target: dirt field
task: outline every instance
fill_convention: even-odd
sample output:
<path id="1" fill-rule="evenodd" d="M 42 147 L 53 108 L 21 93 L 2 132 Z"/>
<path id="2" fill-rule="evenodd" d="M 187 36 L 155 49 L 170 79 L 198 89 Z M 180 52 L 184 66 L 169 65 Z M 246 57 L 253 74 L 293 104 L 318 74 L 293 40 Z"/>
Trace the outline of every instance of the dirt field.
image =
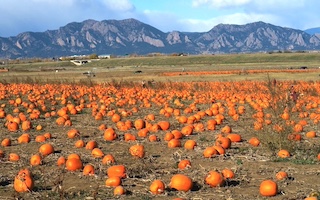
<path id="1" fill-rule="evenodd" d="M 320 114 L 319 80 L 317 71 L 290 74 L 286 73 L 268 73 L 241 75 L 237 74 L 165 77 L 155 69 L 143 69 L 141 74 L 134 74 L 132 68 L 123 68 L 117 69 L 117 73 L 100 70 L 95 77 L 86 78 L 82 73 L 87 70 L 72 69 L 61 72 L 9 72 L 8 80 L 31 81 L 23 84 L 0 84 L 0 104 L 7 116 L 0 119 L 0 140 L 11 138 L 11 146 L 0 147 L 4 154 L 0 161 L 0 199 L 173 199 L 178 197 L 191 200 L 226 199 L 278 199 L 289 200 L 304 199 L 310 196 L 320 196 L 320 162 L 316 157 L 320 153 L 319 124 L 312 116 Z M 211 119 L 217 119 L 216 115 L 206 114 L 190 123 L 193 127 L 193 133 L 180 139 L 181 147 L 169 148 L 168 142 L 164 140 L 165 134 L 174 130 L 180 130 L 188 124 L 178 122 L 178 116 L 199 117 L 200 113 L 212 108 L 214 103 L 223 108 L 219 111 L 224 117 L 223 121 L 212 130 L 207 129 L 207 122 Z M 110 111 L 117 113 L 121 116 L 121 121 L 134 123 L 138 119 L 143 119 L 152 125 L 162 121 L 167 121 L 171 124 L 168 130 L 156 130 L 150 129 L 147 137 L 139 137 L 137 129 L 132 126 L 127 130 L 121 130 L 115 122 L 106 114 Z M 216 138 L 223 133 L 224 126 L 230 126 L 233 133 L 241 134 L 242 142 L 233 142 L 223 155 L 215 155 L 211 158 L 204 158 L 203 153 L 207 147 L 215 145 Z M 113 196 L 113 188 L 105 187 L 105 182 L 108 177 L 106 171 L 111 165 L 125 165 L 128 177 L 121 180 L 126 192 L 123 196 Z M 79 154 L 84 165 L 92 164 L 96 170 L 93 176 L 84 176 L 81 170 L 73 172 L 57 166 L 56 162 L 60 156 L 66 157 L 73 153 Z M 13 187 L 15 174 L 22 168 L 29 168 L 33 175 L 34 187 L 31 192 L 21 193 L 16 192 Z M 38 153 L 38 149 L 43 143 L 35 141 L 36 136 L 51 132 L 52 138 L 43 142 L 52 144 L 55 152 L 43 158 L 41 166 L 30 166 L 30 157 Z M 110 154 L 114 156 L 115 163 L 107 165 L 102 164 L 102 158 L 94 158 L 88 148 L 75 148 L 75 142 L 80 139 L 86 142 L 94 140 L 105 155 Z M 211 188 L 204 180 L 209 171 L 216 170 L 221 171 L 226 168 L 230 169 L 236 174 L 234 178 L 226 180 L 224 185 Z M 47 112 L 56 111 L 71 104 L 84 107 L 75 114 L 68 113 L 72 125 L 58 125 L 56 122 L 58 115 L 45 116 Z M 27 131 L 21 130 L 21 123 L 18 131 L 9 131 L 7 127 L 8 115 L 17 116 L 22 112 L 31 121 L 33 128 Z M 193 180 L 193 188 L 187 192 L 177 191 L 169 187 L 171 177 L 178 173 L 185 174 Z M 263 120 L 271 119 L 272 125 L 263 124 L 263 129 L 255 130 L 254 123 L 258 121 L 256 105 L 266 100 L 270 105 L 276 97 L 278 108 L 267 107 L 261 108 L 264 113 Z M 264 197 L 259 194 L 259 185 L 265 179 L 273 179 L 278 185 L 278 194 L 273 197 Z M 285 102 L 285 94 L 291 85 L 304 96 L 299 96 L 300 105 Z M 150 194 L 149 187 L 154 179 L 161 179 L 167 186 L 163 194 L 156 195 Z M 298 124 L 302 119 L 307 122 L 299 133 L 302 139 L 297 142 L 286 139 L 295 129 L 288 123 Z M 107 142 L 104 138 L 104 131 L 98 128 L 102 124 L 115 129 L 118 138 Z M 143 158 L 136 158 L 130 155 L 129 148 L 135 144 L 144 144 L 145 154 Z M 241 106 L 245 106 L 245 111 L 236 121 L 229 112 L 231 106 L 237 110 Z M 280 115 L 284 110 L 286 105 L 292 108 L 300 107 L 295 111 L 290 111 L 290 121 L 281 119 Z M 190 160 L 191 167 L 184 170 L 178 169 L 178 162 L 184 159 Z M 196 141 L 197 145 L 194 150 L 186 150 L 183 145 L 190 139 Z M 280 149 L 288 149 L 292 155 L 288 158 L 280 158 L 276 155 Z M 39 110 L 40 114 L 38 119 L 30 119 L 30 103 L 35 106 L 32 110 Z M 18 137 L 27 132 L 31 139 L 29 143 L 18 143 Z M 257 148 L 249 144 L 250 137 L 258 137 L 261 143 Z M 280 171 L 288 172 L 288 178 L 278 181 L 275 174 Z M 68 138 L 67 133 L 70 129 L 76 129 L 81 133 L 75 138 Z M 8 161 L 9 152 L 20 154 L 20 161 Z M 136 136 L 136 141 L 125 141 L 124 133 L 130 133 Z M 101 121 L 94 118 L 104 105 L 106 109 Z M 279 133 L 272 128 L 276 123 L 286 127 Z M 142 87 L 141 80 L 155 80 L 155 83 Z M 305 137 L 308 131 L 315 131 L 318 137 L 312 138 Z M 148 137 L 152 134 L 157 135 L 158 141 L 150 142 Z M 277 84 L 271 88 L 269 80 L 278 79 Z M 16 104 L 13 101 L 20 97 L 25 104 Z M 61 83 L 73 77 L 74 84 Z M 150 120 L 146 117 L 153 113 L 156 119 Z M 178 110 L 180 114 L 175 114 L 167 107 Z M 51 87 L 51 80 L 61 82 Z M 196 129 L 197 124 L 202 124 L 204 129 Z M 41 131 L 36 129 L 37 125 L 42 125 Z M 191 112 L 185 112 L 185 108 L 191 108 Z M 266 117 L 266 113 L 271 115 L 270 119 Z M 182 103 L 177 105 L 176 98 Z M 309 107 L 312 103 L 316 103 L 314 107 Z M 297 77 L 304 77 L 301 82 Z M 103 82 L 107 84 L 94 85 Z M 104 81 L 107 76 L 109 81 Z M 81 84 L 75 84 L 80 80 Z"/>

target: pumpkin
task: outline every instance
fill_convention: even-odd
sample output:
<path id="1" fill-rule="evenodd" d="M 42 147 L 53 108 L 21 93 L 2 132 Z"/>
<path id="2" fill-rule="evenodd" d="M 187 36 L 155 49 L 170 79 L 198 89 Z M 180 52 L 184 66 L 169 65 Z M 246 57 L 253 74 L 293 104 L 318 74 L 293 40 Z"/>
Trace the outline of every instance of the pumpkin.
<path id="1" fill-rule="evenodd" d="M 148 138 L 150 142 L 154 142 L 158 141 L 158 137 L 155 135 L 153 134 L 148 137 Z"/>
<path id="2" fill-rule="evenodd" d="M 248 142 L 249 142 L 249 144 L 255 147 L 259 146 L 260 144 L 260 140 L 258 138 L 254 137 L 253 137 L 251 138 L 250 138 Z"/>
<path id="3" fill-rule="evenodd" d="M 282 180 L 288 178 L 288 176 L 287 172 L 283 171 L 280 171 L 276 173 L 276 179 L 278 180 Z"/>
<path id="4" fill-rule="evenodd" d="M 42 160 L 40 155 L 36 154 L 34 155 L 32 155 L 30 159 L 30 164 L 33 166 L 41 165 Z"/>
<path id="5" fill-rule="evenodd" d="M 181 147 L 181 141 L 178 139 L 173 138 L 173 140 L 172 138 L 169 142 L 168 140 L 168 147 L 171 148 Z"/>
<path id="6" fill-rule="evenodd" d="M 211 146 L 218 152 L 219 155 L 224 155 L 225 153 L 225 149 L 221 146 L 213 145 L 215 146 Z"/>
<path id="7" fill-rule="evenodd" d="M 39 151 L 42 156 L 46 156 L 50 154 L 54 153 L 54 149 L 52 145 L 48 143 L 47 143 L 45 144 L 44 144 L 39 147 Z"/>
<path id="8" fill-rule="evenodd" d="M 65 165 L 66 160 L 64 156 L 60 156 L 57 161 L 57 166 L 60 166 L 58 167 Z"/>
<path id="9" fill-rule="evenodd" d="M 144 128 L 145 128 L 145 121 L 142 119 L 138 119 L 134 121 L 134 126 L 136 130 L 140 130 Z"/>
<path id="10" fill-rule="evenodd" d="M 116 139 L 117 138 L 117 134 L 115 132 L 113 128 L 107 128 L 104 133 L 104 139 L 107 141 L 112 141 Z"/>
<path id="11" fill-rule="evenodd" d="M 125 193 L 125 191 L 123 187 L 121 186 L 116 186 L 114 189 L 114 195 L 116 196 L 120 195 L 124 195 Z"/>
<path id="12" fill-rule="evenodd" d="M 114 163 L 115 161 L 114 157 L 110 154 L 106 155 L 105 155 L 102 160 L 102 164 L 106 165 Z"/>
<path id="13" fill-rule="evenodd" d="M 278 156 L 281 158 L 286 158 L 290 157 L 290 154 L 287 150 L 283 149 L 278 152 Z"/>
<path id="14" fill-rule="evenodd" d="M 38 135 L 37 137 L 36 135 L 35 141 L 38 142 L 45 142 L 46 141 L 46 137 L 43 135 Z"/>
<path id="15" fill-rule="evenodd" d="M 80 135 L 80 132 L 76 129 L 71 129 L 67 132 L 68 138 L 70 138 L 71 139 L 76 137 Z"/>
<path id="16" fill-rule="evenodd" d="M 233 171 L 229 169 L 223 169 L 221 172 L 225 180 L 226 179 L 231 179 L 235 177 L 233 176 L 235 176 Z"/>
<path id="17" fill-rule="evenodd" d="M 101 158 L 105 155 L 104 154 L 101 149 L 98 148 L 94 148 L 91 152 L 92 156 L 96 158 Z"/>
<path id="18" fill-rule="evenodd" d="M 183 191 L 186 192 L 192 189 L 193 185 L 192 179 L 189 177 L 185 175 L 181 174 L 175 174 L 177 175 L 173 175 L 169 184 L 169 187 L 173 189 L 175 189 L 179 191 Z"/>
<path id="19" fill-rule="evenodd" d="M 222 137 L 217 138 L 215 144 L 215 145 L 219 146 L 219 145 L 223 147 L 225 149 L 227 149 L 231 147 L 231 140 L 229 138 L 225 137 L 222 136 Z"/>
<path id="20" fill-rule="evenodd" d="M 205 148 L 203 152 L 203 156 L 206 158 L 212 158 L 213 156 L 218 154 L 217 150 L 213 147 L 209 147 Z"/>
<path id="21" fill-rule="evenodd" d="M 111 166 L 107 169 L 107 173 L 108 177 L 110 177 L 117 176 L 121 178 L 125 178 L 126 176 L 126 169 L 124 165 L 113 165 L 115 166 Z"/>
<path id="22" fill-rule="evenodd" d="M 232 143 L 233 142 L 241 142 L 242 140 L 241 135 L 239 134 L 234 133 L 230 133 L 229 135 L 228 133 L 226 137 L 230 139 Z"/>
<path id="23" fill-rule="evenodd" d="M 160 121 L 157 123 L 161 130 L 165 130 L 164 131 L 169 129 L 170 127 L 170 123 L 167 121 Z"/>
<path id="24" fill-rule="evenodd" d="M 314 131 L 310 131 L 306 133 L 306 137 L 308 138 L 312 138 L 316 137 L 316 132 Z"/>
<path id="25" fill-rule="evenodd" d="M 265 180 L 261 182 L 259 190 L 261 195 L 264 196 L 269 196 L 267 197 L 274 196 L 278 193 L 278 187 L 277 183 L 271 180 Z"/>
<path id="26" fill-rule="evenodd" d="M 83 148 L 85 146 L 85 142 L 84 141 L 80 139 L 79 141 L 78 139 L 75 143 L 75 147 L 78 148 Z"/>
<path id="27" fill-rule="evenodd" d="M 21 125 L 21 127 L 23 131 L 27 131 L 31 129 L 32 127 L 32 123 L 30 121 L 26 120 L 27 121 L 23 121 Z"/>
<path id="28" fill-rule="evenodd" d="M 150 188 L 150 192 L 153 194 L 161 194 L 163 193 L 165 188 L 165 184 L 160 180 L 155 180 L 151 183 Z"/>
<path id="29" fill-rule="evenodd" d="M 22 135 L 18 137 L 18 143 L 20 144 L 25 143 L 29 143 L 30 141 L 30 135 L 26 133 L 22 134 Z"/>
<path id="30" fill-rule="evenodd" d="M 129 148 L 129 151 L 131 155 L 135 157 L 140 158 L 144 157 L 145 152 L 144 151 L 144 146 L 139 144 L 135 145 L 134 145 Z"/>
<path id="31" fill-rule="evenodd" d="M 7 127 L 9 131 L 14 132 L 18 130 L 19 129 L 19 125 L 15 122 L 10 121 L 7 125 Z"/>
<path id="32" fill-rule="evenodd" d="M 184 145 L 184 148 L 189 150 L 193 150 L 197 144 L 196 141 L 192 140 L 187 140 Z"/>
<path id="33" fill-rule="evenodd" d="M 11 139 L 7 138 L 4 138 L 1 142 L 1 146 L 6 147 L 11 146 Z"/>
<path id="34" fill-rule="evenodd" d="M 190 160 L 184 159 L 186 160 L 181 160 L 178 164 L 178 168 L 182 170 L 186 169 L 191 167 L 191 163 Z"/>
<path id="35" fill-rule="evenodd" d="M 75 171 L 79 170 L 83 168 L 83 165 L 81 160 L 76 158 L 68 158 L 66 162 L 66 169 L 69 171 Z"/>
<path id="36" fill-rule="evenodd" d="M 222 174 L 216 171 L 209 171 L 209 172 L 205 178 L 205 183 L 211 186 L 212 187 L 218 187 L 223 185 L 224 183 L 224 179 Z"/>
<path id="37" fill-rule="evenodd" d="M 25 169 L 26 170 L 22 170 L 15 176 L 14 183 L 14 187 L 15 191 L 20 192 L 18 193 L 27 192 L 33 191 L 32 190 L 34 186 L 34 182 L 30 172 L 29 171 Z"/>
<path id="38" fill-rule="evenodd" d="M 121 116 L 119 114 L 115 113 L 116 114 L 113 114 L 111 118 L 112 122 L 116 123 L 120 121 L 121 120 Z"/>
<path id="39" fill-rule="evenodd" d="M 117 176 L 114 176 L 107 178 L 105 182 L 106 187 L 115 187 L 121 185 L 121 178 Z"/>
<path id="40" fill-rule="evenodd" d="M 97 142 L 94 140 L 90 140 L 92 141 L 88 141 L 85 147 L 86 149 L 91 150 L 92 150 L 98 146 Z"/>
<path id="41" fill-rule="evenodd" d="M 94 166 L 90 164 L 88 164 L 84 166 L 83 171 L 83 175 L 90 175 L 91 176 L 95 174 Z"/>

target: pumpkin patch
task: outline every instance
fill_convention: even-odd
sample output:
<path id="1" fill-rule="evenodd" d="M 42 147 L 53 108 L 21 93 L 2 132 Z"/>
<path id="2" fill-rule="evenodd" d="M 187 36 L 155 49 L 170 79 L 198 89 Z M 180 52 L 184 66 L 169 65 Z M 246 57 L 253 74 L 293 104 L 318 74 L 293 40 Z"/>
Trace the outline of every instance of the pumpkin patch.
<path id="1" fill-rule="evenodd" d="M 275 198 L 302 199 L 307 197 L 311 191 L 319 192 L 320 185 L 315 179 L 320 160 L 319 144 L 320 94 L 320 81 L 279 80 L 275 83 L 267 80 L 244 80 L 242 81 L 188 81 L 176 82 L 164 81 L 142 86 L 138 83 L 98 83 L 89 85 L 61 83 L 36 84 L 20 83 L 0 84 L 1 157 L 1 179 L 0 189 L 19 195 L 19 199 L 43 198 L 48 193 L 58 198 L 73 199 L 95 198 L 89 195 L 96 195 L 97 199 L 117 198 L 136 199 L 160 197 L 165 199 L 186 196 L 191 199 L 214 199 L 216 194 L 226 199 L 257 199 L 271 196 Z M 188 76 L 208 76 L 214 74 L 235 76 L 239 74 L 239 70 L 178 72 L 174 71 L 158 73 L 163 77 Z M 286 69 L 278 70 L 268 69 L 266 70 L 246 70 L 250 74 L 277 73 L 288 73 Z M 288 92 L 292 87 L 301 94 L 298 99 L 293 99 Z M 16 174 L 22 166 L 31 170 Z M 289 73 L 298 73 L 297 69 Z M 299 192 L 294 191 L 299 187 Z M 36 193 L 30 192 L 36 189 Z"/>

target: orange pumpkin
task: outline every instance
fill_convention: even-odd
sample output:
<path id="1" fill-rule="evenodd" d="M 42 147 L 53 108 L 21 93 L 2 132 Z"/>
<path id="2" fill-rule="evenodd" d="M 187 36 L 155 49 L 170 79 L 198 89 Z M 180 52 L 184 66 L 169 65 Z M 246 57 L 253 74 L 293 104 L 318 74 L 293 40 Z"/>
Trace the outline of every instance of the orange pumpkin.
<path id="1" fill-rule="evenodd" d="M 83 175 L 90 175 L 91 176 L 95 174 L 94 166 L 90 164 L 88 164 L 84 166 L 83 171 Z"/>
<path id="2" fill-rule="evenodd" d="M 278 180 L 282 180 L 288 178 L 288 176 L 287 172 L 283 171 L 280 171 L 276 173 L 276 179 Z"/>
<path id="3" fill-rule="evenodd" d="M 189 150 L 193 150 L 197 144 L 196 141 L 192 140 L 187 140 L 184 145 L 184 148 Z"/>
<path id="4" fill-rule="evenodd" d="M 69 171 L 75 171 L 79 170 L 83 168 L 83 165 L 81 160 L 77 158 L 68 158 L 66 162 L 66 169 Z"/>
<path id="5" fill-rule="evenodd" d="M 120 185 L 121 185 L 121 178 L 117 176 L 113 176 L 108 178 L 107 178 L 105 182 L 106 187 L 116 187 Z"/>
<path id="6" fill-rule="evenodd" d="M 260 140 L 258 138 L 254 137 L 253 137 L 251 138 L 250 138 L 248 142 L 249 142 L 249 144 L 255 147 L 259 146 L 260 144 Z"/>
<path id="7" fill-rule="evenodd" d="M 116 186 L 114 189 L 114 195 L 116 196 L 120 195 L 124 195 L 125 193 L 125 191 L 123 187 L 121 186 Z"/>
<path id="8" fill-rule="evenodd" d="M 34 186 L 34 182 L 31 174 L 29 170 L 25 169 L 24 170 L 20 170 L 18 174 L 15 176 L 14 183 L 14 187 L 15 191 L 20 192 L 18 193 L 24 192 L 28 192 L 32 191 L 32 190 Z"/>
<path id="9" fill-rule="evenodd" d="M 162 131 L 163 129 L 164 131 L 169 129 L 170 127 L 170 123 L 167 121 L 160 121 L 157 123 Z"/>
<path id="10" fill-rule="evenodd" d="M 68 138 L 72 138 L 71 139 L 76 137 L 80 135 L 80 132 L 76 129 L 72 129 L 67 132 Z"/>
<path id="11" fill-rule="evenodd" d="M 93 148 L 95 149 L 92 149 L 91 153 L 93 157 L 97 158 L 101 158 L 105 155 L 104 154 L 101 149 L 97 148 Z"/>
<path id="12" fill-rule="evenodd" d="M 52 145 L 48 143 L 47 143 L 45 144 L 44 144 L 39 147 L 39 151 L 42 156 L 46 156 L 51 154 L 54 153 L 54 149 Z"/>
<path id="13" fill-rule="evenodd" d="M 168 147 L 171 148 L 181 147 L 181 141 L 178 139 L 173 138 L 173 140 L 172 138 L 169 142 L 168 140 Z"/>
<path id="14" fill-rule="evenodd" d="M 36 154 L 34 155 L 32 155 L 30 159 L 30 163 L 32 166 L 36 166 L 41 165 L 42 160 L 40 155 Z"/>
<path id="15" fill-rule="evenodd" d="M 144 146 L 139 144 L 135 145 L 134 145 L 129 148 L 130 154 L 135 157 L 140 158 L 144 157 L 145 152 L 144 150 Z"/>
<path id="16" fill-rule="evenodd" d="M 265 180 L 261 182 L 259 190 L 261 195 L 264 196 L 269 196 L 267 197 L 274 196 L 278 193 L 278 187 L 277 183 L 271 180 Z"/>
<path id="17" fill-rule="evenodd" d="M 92 150 L 98 146 L 97 142 L 94 140 L 90 140 L 92 141 L 88 141 L 85 147 L 86 149 L 91 150 Z"/>
<path id="18" fill-rule="evenodd" d="M 155 180 L 151 183 L 150 188 L 150 192 L 153 194 L 161 194 L 163 193 L 165 188 L 165 184 L 160 180 Z"/>
<path id="19" fill-rule="evenodd" d="M 1 146 L 6 147 L 11 146 L 11 139 L 7 138 L 4 138 L 1 142 Z"/>
<path id="20" fill-rule="evenodd" d="M 286 158 L 290 157 L 290 154 L 287 150 L 283 149 L 278 152 L 278 156 L 281 158 Z"/>
<path id="21" fill-rule="evenodd" d="M 145 121 L 141 119 L 138 119 L 134 121 L 134 126 L 136 130 L 140 130 L 144 128 L 145 128 Z"/>
<path id="22" fill-rule="evenodd" d="M 169 187 L 175 189 L 179 191 L 183 191 L 186 192 L 192 189 L 193 185 L 193 182 L 191 178 L 185 175 L 181 174 L 177 174 L 173 176 L 172 176 L 171 180 L 169 184 Z"/>
<path id="23" fill-rule="evenodd" d="M 107 169 L 107 173 L 108 177 L 110 177 L 117 176 L 121 178 L 125 178 L 126 176 L 126 169 L 124 165 L 113 165 L 115 166 L 111 166 Z"/>
<path id="24" fill-rule="evenodd" d="M 114 157 L 110 154 L 106 155 L 105 155 L 102 160 L 102 164 L 106 165 L 114 163 L 115 161 Z"/>
<path id="25" fill-rule="evenodd" d="M 215 145 L 219 146 L 219 145 L 223 147 L 225 149 L 227 149 L 231 147 L 231 140 L 229 138 L 225 137 L 222 136 L 222 137 L 217 138 L 215 144 Z"/>
<path id="26" fill-rule="evenodd" d="M 66 160 L 64 156 L 60 156 L 57 161 L 57 166 L 60 166 L 58 167 L 65 165 Z"/>
<path id="27" fill-rule="evenodd" d="M 206 177 L 205 176 L 205 180 L 206 184 L 210 185 L 212 187 L 218 187 L 223 185 L 224 183 L 224 179 L 222 174 L 216 171 L 210 171 Z"/>
<path id="28" fill-rule="evenodd" d="M 107 128 L 104 133 L 104 139 L 107 141 L 112 141 L 116 139 L 117 138 L 117 134 L 115 132 L 113 128 Z"/>
<path id="29" fill-rule="evenodd" d="M 182 170 L 186 169 L 191 167 L 191 163 L 190 160 L 184 159 L 186 160 L 181 160 L 178 164 L 178 168 Z"/>
<path id="30" fill-rule="evenodd" d="M 229 169 L 223 169 L 221 172 L 225 180 L 226 179 L 231 179 L 235 177 L 233 176 L 235 176 L 233 171 Z"/>

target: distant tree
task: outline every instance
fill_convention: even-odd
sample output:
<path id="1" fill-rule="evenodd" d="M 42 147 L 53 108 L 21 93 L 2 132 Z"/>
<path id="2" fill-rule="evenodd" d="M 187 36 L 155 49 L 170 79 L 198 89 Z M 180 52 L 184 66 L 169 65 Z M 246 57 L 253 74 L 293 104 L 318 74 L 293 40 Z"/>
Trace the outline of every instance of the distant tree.
<path id="1" fill-rule="evenodd" d="M 89 59 L 97 59 L 98 57 L 98 55 L 94 53 L 94 54 L 89 55 Z"/>

